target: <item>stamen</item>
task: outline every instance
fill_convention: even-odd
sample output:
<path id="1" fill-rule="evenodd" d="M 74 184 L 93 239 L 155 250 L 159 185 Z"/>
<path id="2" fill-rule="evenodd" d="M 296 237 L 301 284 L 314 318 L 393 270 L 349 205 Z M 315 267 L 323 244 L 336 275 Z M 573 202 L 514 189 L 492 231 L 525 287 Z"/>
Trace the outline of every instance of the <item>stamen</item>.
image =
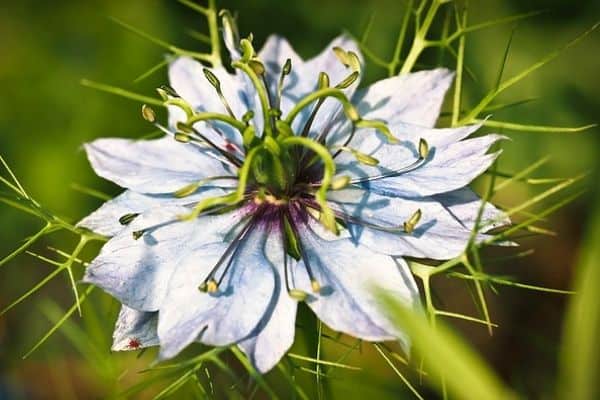
<path id="1" fill-rule="evenodd" d="M 414 230 L 414 229 L 420 220 L 422 215 L 422 213 L 420 209 L 416 209 L 418 210 L 406 221 L 403 224 L 404 231 L 408 234 L 411 234 Z"/>
<path id="2" fill-rule="evenodd" d="M 285 218 L 288 222 L 290 227 L 296 238 L 297 243 L 297 247 L 303 261 L 311 284 L 311 288 L 314 293 L 319 293 L 321 290 L 321 286 L 317 280 L 315 279 L 313 271 L 301 240 L 294 222 L 290 215 L 289 210 L 286 210 L 286 214 Z"/>
<path id="3" fill-rule="evenodd" d="M 218 288 L 228 271 L 240 247 L 241 242 L 255 225 L 256 219 L 261 217 L 264 212 L 264 208 L 256 213 L 251 219 L 240 231 L 232 241 L 217 262 L 203 282 L 199 285 L 198 290 L 211 293 L 217 292 Z M 220 278 L 216 281 L 215 276 L 219 268 L 228 259 L 229 259 Z"/>
<path id="4" fill-rule="evenodd" d="M 193 194 L 202 186 L 210 182 L 218 180 L 237 180 L 237 177 L 233 176 L 216 176 L 208 178 L 195 182 L 191 183 L 181 188 L 174 192 L 173 191 L 173 196 L 179 198 L 183 198 Z"/>
<path id="5" fill-rule="evenodd" d="M 156 116 L 155 112 L 152 108 L 145 104 L 143 104 L 142 107 L 142 115 L 145 120 L 153 124 L 156 120 Z"/>
<path id="6" fill-rule="evenodd" d="M 428 143 L 424 139 L 420 139 L 419 144 L 419 158 L 414 162 L 406 167 L 395 170 L 377 175 L 361 178 L 355 179 L 351 181 L 352 184 L 356 184 L 369 182 L 385 178 L 397 176 L 414 171 L 424 165 L 427 161 L 427 157 L 429 153 Z"/>
<path id="7" fill-rule="evenodd" d="M 119 218 L 119 223 L 124 226 L 127 225 L 129 225 L 133 220 L 139 216 L 139 213 L 129 213 L 124 215 Z"/>
<path id="8" fill-rule="evenodd" d="M 281 105 L 281 101 L 283 88 L 283 85 L 285 77 L 291 73 L 292 66 L 290 58 L 287 58 L 282 68 L 279 79 L 277 89 L 277 94 L 275 108 L 280 109 Z"/>
<path id="9" fill-rule="evenodd" d="M 203 72 L 205 76 L 208 81 L 213 87 L 217 93 L 222 103 L 226 109 L 228 113 L 232 118 L 236 118 L 229 104 L 223 94 L 221 88 L 221 84 L 219 80 L 213 72 L 204 67 Z"/>
<path id="10" fill-rule="evenodd" d="M 339 218 L 349 223 L 384 232 L 393 233 L 401 233 L 412 234 L 422 215 L 421 209 L 418 209 L 409 219 L 399 226 L 384 226 L 372 223 L 355 216 L 350 215 L 340 210 L 334 210 L 335 215 Z M 320 212 L 319 206 L 309 201 L 302 201 L 303 205 L 310 209 Z M 313 214 L 309 212 L 310 217 L 316 218 Z"/>

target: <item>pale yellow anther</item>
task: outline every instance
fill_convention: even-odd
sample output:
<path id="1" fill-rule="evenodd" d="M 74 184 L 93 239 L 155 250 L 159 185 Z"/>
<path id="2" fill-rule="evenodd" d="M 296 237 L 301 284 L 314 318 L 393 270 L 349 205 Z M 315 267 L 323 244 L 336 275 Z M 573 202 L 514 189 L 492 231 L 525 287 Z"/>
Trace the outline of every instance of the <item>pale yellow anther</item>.
<path id="1" fill-rule="evenodd" d="M 269 204 L 280 206 L 281 205 L 285 205 L 288 203 L 288 199 L 284 198 L 278 198 L 270 194 L 264 196 L 264 201 L 268 203 Z"/>
<path id="2" fill-rule="evenodd" d="M 311 288 L 314 293 L 319 293 L 321 290 L 321 286 L 318 281 L 314 280 L 311 280 Z"/>
<path id="3" fill-rule="evenodd" d="M 213 279 L 211 279 L 206 282 L 206 292 L 209 293 L 216 293 L 218 290 L 218 286 L 217 282 Z"/>
<path id="4" fill-rule="evenodd" d="M 308 294 L 305 292 L 301 290 L 297 289 L 290 289 L 288 293 L 291 298 L 296 300 L 299 301 L 303 301 L 307 298 Z"/>

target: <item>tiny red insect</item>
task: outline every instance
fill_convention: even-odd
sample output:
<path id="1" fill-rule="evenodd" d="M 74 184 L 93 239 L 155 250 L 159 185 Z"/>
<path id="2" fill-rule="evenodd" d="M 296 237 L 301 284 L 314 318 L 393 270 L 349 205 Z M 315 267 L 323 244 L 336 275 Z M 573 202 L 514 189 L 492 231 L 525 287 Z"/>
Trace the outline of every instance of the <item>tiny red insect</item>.
<path id="1" fill-rule="evenodd" d="M 130 338 L 127 347 L 134 350 L 135 350 L 140 348 L 142 344 L 141 343 L 137 338 Z"/>

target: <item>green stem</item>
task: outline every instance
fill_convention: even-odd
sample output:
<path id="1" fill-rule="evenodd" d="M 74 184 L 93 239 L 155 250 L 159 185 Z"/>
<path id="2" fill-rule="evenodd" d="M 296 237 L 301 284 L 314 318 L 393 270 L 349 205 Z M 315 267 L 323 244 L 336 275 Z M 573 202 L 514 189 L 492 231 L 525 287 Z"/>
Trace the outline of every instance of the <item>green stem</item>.
<path id="1" fill-rule="evenodd" d="M 426 37 L 436 14 L 443 0 L 433 0 L 428 10 L 424 20 L 417 31 L 411 47 L 404 63 L 400 71 L 400 74 L 407 74 L 412 70 L 422 52 L 427 46 Z"/>

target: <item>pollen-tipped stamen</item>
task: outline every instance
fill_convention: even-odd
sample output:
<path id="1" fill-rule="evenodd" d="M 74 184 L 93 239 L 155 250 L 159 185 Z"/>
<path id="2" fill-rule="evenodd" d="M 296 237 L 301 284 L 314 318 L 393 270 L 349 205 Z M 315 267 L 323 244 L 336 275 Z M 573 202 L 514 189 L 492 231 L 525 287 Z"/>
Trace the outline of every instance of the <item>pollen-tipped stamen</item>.
<path id="1" fill-rule="evenodd" d="M 221 85 L 220 81 L 214 73 L 207 68 L 203 68 L 203 72 L 206 78 L 211 85 L 215 90 L 220 100 L 225 108 L 227 112 L 232 118 L 237 118 L 233 112 L 233 111 L 225 97 L 222 91 Z"/>

